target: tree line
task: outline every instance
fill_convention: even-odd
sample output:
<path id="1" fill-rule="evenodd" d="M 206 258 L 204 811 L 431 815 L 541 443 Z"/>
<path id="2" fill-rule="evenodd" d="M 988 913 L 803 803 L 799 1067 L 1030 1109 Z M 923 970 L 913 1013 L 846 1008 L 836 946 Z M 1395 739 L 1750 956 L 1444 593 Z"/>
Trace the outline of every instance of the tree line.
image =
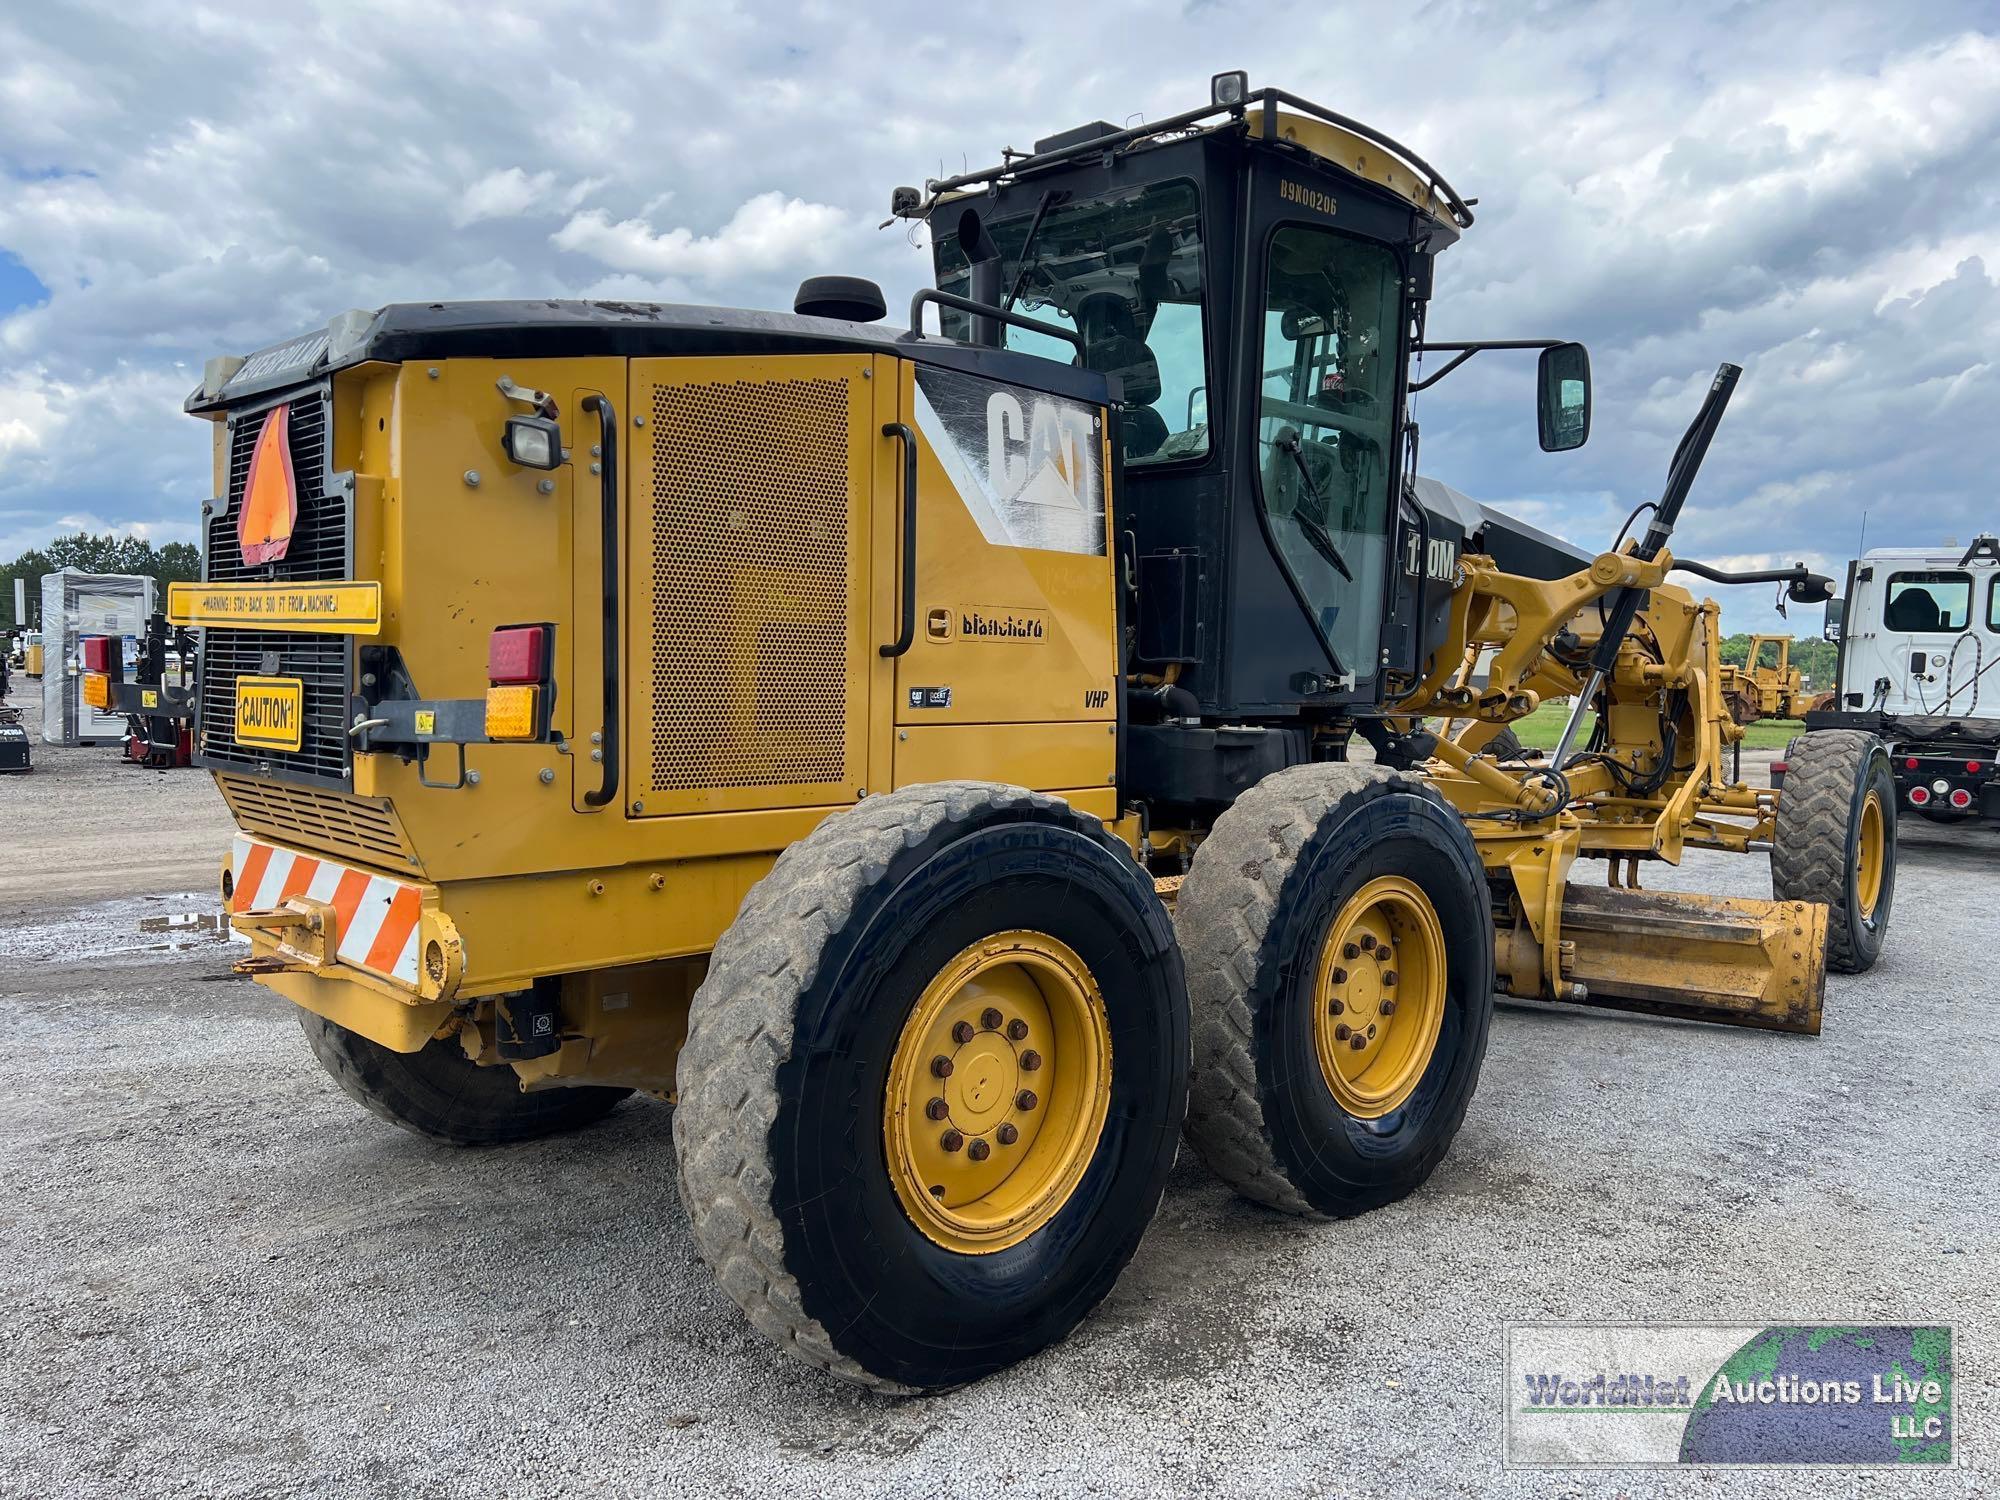
<path id="1" fill-rule="evenodd" d="M 201 553 L 194 544 L 172 541 L 157 548 L 142 538 L 107 533 L 99 536 L 80 531 L 73 535 L 58 537 L 45 548 L 30 548 L 0 568 L 0 630 L 22 627 L 25 622 L 14 619 L 14 578 L 25 579 L 29 620 L 38 620 L 42 576 L 66 567 L 93 573 L 151 576 L 159 586 L 158 601 L 164 607 L 164 587 L 168 582 L 197 580 L 200 575 Z"/>

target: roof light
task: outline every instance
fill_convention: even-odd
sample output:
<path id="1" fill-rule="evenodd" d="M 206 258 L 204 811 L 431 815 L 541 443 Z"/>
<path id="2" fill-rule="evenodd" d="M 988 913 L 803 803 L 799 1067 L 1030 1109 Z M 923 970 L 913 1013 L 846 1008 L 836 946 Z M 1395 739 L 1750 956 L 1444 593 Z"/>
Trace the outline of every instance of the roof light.
<path id="1" fill-rule="evenodd" d="M 1249 91 L 1246 71 L 1237 70 L 1213 75 L 1211 79 L 1211 103 L 1218 107 L 1230 107 L 1242 105 Z"/>

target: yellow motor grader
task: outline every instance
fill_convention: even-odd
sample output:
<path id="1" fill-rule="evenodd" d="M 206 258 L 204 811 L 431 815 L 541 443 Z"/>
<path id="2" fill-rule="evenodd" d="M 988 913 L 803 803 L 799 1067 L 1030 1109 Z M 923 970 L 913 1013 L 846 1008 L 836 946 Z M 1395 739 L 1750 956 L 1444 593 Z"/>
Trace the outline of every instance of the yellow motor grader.
<path id="1" fill-rule="evenodd" d="M 432 1140 L 491 1145 L 588 1123 L 635 1089 L 669 1098 L 685 1211 L 723 1289 L 786 1351 L 852 1380 L 899 1391 L 973 1380 L 1062 1337 L 1106 1292 L 1145 1232 L 1182 1135 L 1240 1192 L 1297 1214 L 1348 1217 L 1410 1193 L 1442 1159 L 1474 1092 L 1496 992 L 1814 1031 L 1826 968 L 1866 968 L 1882 943 L 1894 881 L 1894 803 L 1879 746 L 1858 734 L 1805 735 L 1781 798 L 1726 779 L 1715 609 L 1672 584 L 1667 539 L 1736 376 L 1725 366 L 1639 539 L 1592 556 L 1418 477 L 1412 395 L 1483 348 L 1537 348 L 1542 446 L 1573 449 L 1590 429 L 1589 361 L 1574 343 L 1432 343 L 1424 332 L 1435 260 L 1474 220 L 1468 204 L 1416 154 L 1356 120 L 1225 73 L 1207 106 L 1135 129 L 1094 123 L 893 201 L 929 229 L 938 276 L 895 330 L 872 283 L 816 276 L 788 314 L 594 301 L 391 305 L 208 369 L 188 408 L 215 423 L 203 580 L 172 589 L 172 619 L 203 631 L 198 750 L 240 825 L 219 883 L 252 975 L 296 1004 L 318 1059 L 362 1105 Z M 1777 901 L 1642 892 L 1638 871 L 1692 847 L 1770 851 Z M 1534 766 L 1488 748 L 1509 722 L 1558 697 L 1575 706 L 1557 754 Z"/>

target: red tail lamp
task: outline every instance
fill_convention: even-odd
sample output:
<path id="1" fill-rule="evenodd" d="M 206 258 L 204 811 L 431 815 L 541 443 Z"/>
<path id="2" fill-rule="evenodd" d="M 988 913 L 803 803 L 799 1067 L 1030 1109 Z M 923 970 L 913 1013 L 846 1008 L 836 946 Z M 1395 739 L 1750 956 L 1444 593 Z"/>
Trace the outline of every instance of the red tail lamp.
<path id="1" fill-rule="evenodd" d="M 1914 757 L 1907 757 L 1904 762 L 1906 770 L 1914 771 L 1918 769 L 1920 764 L 1918 758 Z"/>
<path id="2" fill-rule="evenodd" d="M 81 668 L 89 672 L 108 674 L 112 669 L 113 640 L 110 636 L 83 636 L 80 641 Z"/>
<path id="3" fill-rule="evenodd" d="M 1973 799 L 1971 794 L 1966 788 L 1954 788 L 1949 795 L 1950 805 L 1956 810 L 1962 811 L 1970 807 Z"/>
<path id="4" fill-rule="evenodd" d="M 1928 805 L 1932 799 L 1932 795 L 1928 787 L 1918 786 L 1912 788 L 1909 793 L 1909 801 L 1913 806 L 1922 807 Z"/>
<path id="5" fill-rule="evenodd" d="M 489 682 L 493 684 L 538 683 L 547 677 L 549 628 L 543 625 L 501 627 L 492 632 L 489 641 L 487 669 Z"/>

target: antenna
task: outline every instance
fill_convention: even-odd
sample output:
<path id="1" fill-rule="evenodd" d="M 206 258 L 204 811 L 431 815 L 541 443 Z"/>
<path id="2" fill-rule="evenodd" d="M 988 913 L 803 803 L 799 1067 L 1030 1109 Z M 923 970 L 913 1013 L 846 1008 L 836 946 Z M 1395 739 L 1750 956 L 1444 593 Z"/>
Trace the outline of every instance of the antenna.
<path id="1" fill-rule="evenodd" d="M 1861 515 L 1860 532 L 1860 538 L 1857 545 L 1856 556 L 1860 557 L 1865 556 L 1865 548 L 1866 526 L 1868 512 L 1865 507 Z"/>

